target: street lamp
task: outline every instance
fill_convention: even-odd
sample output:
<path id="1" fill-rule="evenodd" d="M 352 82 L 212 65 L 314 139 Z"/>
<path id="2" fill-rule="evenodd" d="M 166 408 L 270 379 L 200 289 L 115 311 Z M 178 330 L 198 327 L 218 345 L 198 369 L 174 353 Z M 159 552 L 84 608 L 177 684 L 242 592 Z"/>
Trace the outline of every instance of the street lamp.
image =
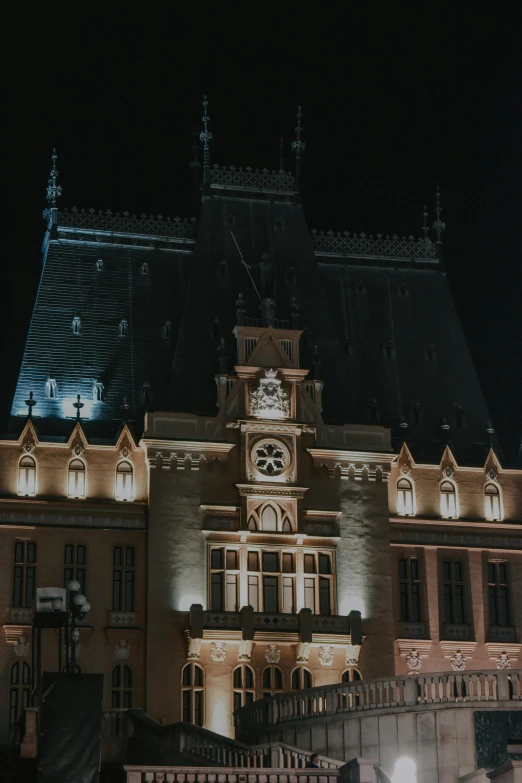
<path id="1" fill-rule="evenodd" d="M 79 632 L 76 624 L 84 619 L 91 607 L 85 596 L 79 592 L 81 587 L 80 583 L 75 580 L 71 580 L 67 585 L 66 611 L 68 615 L 65 624 L 66 664 L 66 671 L 74 674 L 76 666 L 76 646 L 79 640 Z M 63 606 L 58 611 L 63 611 Z"/>

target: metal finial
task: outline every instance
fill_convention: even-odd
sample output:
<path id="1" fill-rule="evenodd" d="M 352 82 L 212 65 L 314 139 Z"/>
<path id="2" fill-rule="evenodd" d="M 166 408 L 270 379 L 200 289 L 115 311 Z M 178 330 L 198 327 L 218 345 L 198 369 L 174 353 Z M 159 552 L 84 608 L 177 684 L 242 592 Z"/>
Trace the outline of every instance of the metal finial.
<path id="1" fill-rule="evenodd" d="M 84 406 L 84 404 L 79 400 L 81 400 L 81 396 L 79 393 L 77 396 L 77 400 L 74 404 L 73 402 L 73 407 L 75 407 L 77 412 L 76 415 L 77 420 L 80 421 L 81 410 Z"/>
<path id="2" fill-rule="evenodd" d="M 279 170 L 282 172 L 284 169 L 284 144 L 283 137 L 280 138 L 279 151 Z"/>
<path id="3" fill-rule="evenodd" d="M 440 199 L 441 195 L 440 190 L 440 186 L 437 186 L 436 197 L 436 205 L 435 209 L 436 219 L 433 225 L 436 235 L 436 241 L 440 244 L 442 234 L 445 229 L 445 223 L 441 219 L 441 212 Z"/>
<path id="4" fill-rule="evenodd" d="M 204 155 L 204 183 L 208 185 L 210 176 L 210 167 L 209 144 L 213 137 L 212 132 L 208 130 L 208 126 L 210 119 L 207 112 L 208 100 L 205 94 L 203 102 L 204 112 L 202 120 L 204 130 L 200 132 L 200 139 L 203 143 Z"/>
<path id="5" fill-rule="evenodd" d="M 61 196 L 62 191 L 61 186 L 57 185 L 57 180 L 59 173 L 56 167 L 57 155 L 56 148 L 53 148 L 52 159 L 52 167 L 49 178 L 46 192 L 48 205 L 48 209 L 56 207 L 56 199 Z"/>
<path id="6" fill-rule="evenodd" d="M 28 408 L 28 418 L 31 419 L 32 415 L 32 409 L 37 403 L 37 401 L 33 399 L 33 392 L 31 391 L 27 400 L 25 400 L 25 404 Z"/>
<path id="7" fill-rule="evenodd" d="M 296 158 L 296 168 L 295 172 L 297 185 L 299 186 L 300 172 L 301 151 L 305 151 L 306 143 L 301 140 L 301 135 L 302 131 L 301 120 L 302 117 L 301 106 L 299 106 L 297 116 L 297 127 L 295 128 L 296 138 L 292 143 L 292 149 L 294 150 Z"/>
<path id="8" fill-rule="evenodd" d="M 428 213 L 426 205 L 424 205 L 423 220 L 423 225 L 422 230 L 424 235 L 424 239 L 427 240 L 428 238 L 428 233 L 429 229 L 427 221 L 428 215 Z"/>
<path id="9" fill-rule="evenodd" d="M 487 423 L 486 434 L 488 439 L 489 447 L 493 449 L 495 444 L 494 441 L 496 433 L 490 421 L 488 421 Z"/>

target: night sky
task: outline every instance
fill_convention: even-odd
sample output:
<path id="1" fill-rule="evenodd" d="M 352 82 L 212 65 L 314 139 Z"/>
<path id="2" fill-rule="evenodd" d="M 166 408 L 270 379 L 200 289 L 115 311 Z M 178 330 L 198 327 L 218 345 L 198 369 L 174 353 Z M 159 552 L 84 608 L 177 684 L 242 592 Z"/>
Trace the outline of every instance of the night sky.
<path id="1" fill-rule="evenodd" d="M 252 5 L 243 17 L 239 12 L 207 15 L 202 4 L 199 21 L 157 16 L 130 23 L 102 18 L 61 35 L 45 29 L 26 33 L 10 66 L 4 187 L 7 206 L 6 236 L 0 292 L 0 343 L 3 380 L 0 391 L 0 431 L 4 431 L 38 283 L 44 225 L 41 217 L 52 146 L 57 146 L 63 195 L 58 205 L 185 217 L 197 216 L 197 202 L 191 194 L 190 164 L 193 126 L 200 125 L 202 96 L 208 93 L 212 134 L 211 161 L 228 165 L 279 168 L 279 137 L 285 138 L 285 168 L 294 166 L 290 149 L 297 105 L 302 104 L 305 147 L 303 162 L 303 197 L 309 228 L 421 235 L 423 204 L 433 220 L 434 191 L 440 182 L 445 223 L 444 257 L 451 286 L 496 425 L 507 438 L 521 425 L 522 327 L 519 304 L 522 291 L 522 97 L 522 17 L 477 18 L 465 8 L 448 10 L 445 3 L 416 6 L 416 16 L 400 14 L 394 6 L 384 15 L 377 4 L 344 18 L 308 17 L 307 6 L 292 6 L 295 14 L 284 19 L 276 9 L 262 20 Z"/>

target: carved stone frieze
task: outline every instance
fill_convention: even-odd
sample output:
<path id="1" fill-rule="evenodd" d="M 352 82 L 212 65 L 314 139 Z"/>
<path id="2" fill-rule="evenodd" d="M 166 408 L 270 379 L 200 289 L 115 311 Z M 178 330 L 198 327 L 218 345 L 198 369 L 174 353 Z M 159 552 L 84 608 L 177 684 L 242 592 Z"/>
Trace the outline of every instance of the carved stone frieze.
<path id="1" fill-rule="evenodd" d="M 304 642 L 300 642 L 297 647 L 297 651 L 296 660 L 297 663 L 308 663 L 311 648 L 311 644 Z"/>
<path id="2" fill-rule="evenodd" d="M 238 660 L 241 662 L 250 662 L 252 653 L 253 641 L 251 640 L 241 640 L 239 644 L 238 655 Z"/>
<path id="3" fill-rule="evenodd" d="M 415 672 L 420 671 L 422 664 L 421 654 L 414 647 L 406 656 L 405 658 L 407 666 L 411 673 Z"/>
<path id="4" fill-rule="evenodd" d="M 202 640 L 201 638 L 192 638 L 189 631 L 187 629 L 186 634 L 188 645 L 187 660 L 199 660 L 200 655 Z"/>
<path id="5" fill-rule="evenodd" d="M 346 661 L 348 665 L 358 665 L 359 656 L 361 648 L 361 645 L 348 644 L 346 647 Z"/>
<path id="6" fill-rule="evenodd" d="M 16 656 L 20 658 L 24 658 L 28 656 L 30 648 L 30 646 L 25 635 L 22 635 L 18 637 L 17 643 L 14 646 L 14 651 Z"/>
<path id="7" fill-rule="evenodd" d="M 283 387 L 281 379 L 277 379 L 277 370 L 270 369 L 266 369 L 264 373 L 264 377 L 260 378 L 257 387 L 251 387 L 249 391 L 250 411 L 250 415 L 271 419 L 288 418 L 290 415 L 290 400 L 288 391 Z"/>
<path id="8" fill-rule="evenodd" d="M 456 650 L 452 657 L 450 658 L 450 662 L 451 666 L 454 671 L 461 671 L 465 670 L 466 666 L 466 660 L 464 654 L 460 650 Z"/>
<path id="9" fill-rule="evenodd" d="M 218 662 L 224 662 L 226 658 L 227 651 L 226 650 L 226 645 L 224 642 L 216 641 L 212 646 L 210 650 L 210 655 L 213 661 Z"/>
<path id="10" fill-rule="evenodd" d="M 330 645 L 326 645 L 321 647 L 318 655 L 321 665 L 327 667 L 332 666 L 334 659 L 333 647 Z"/>
<path id="11" fill-rule="evenodd" d="M 118 644 L 114 646 L 114 650 L 115 658 L 120 661 L 127 660 L 130 656 L 130 646 L 128 640 L 124 639 L 120 639 Z"/>
<path id="12" fill-rule="evenodd" d="M 281 650 L 274 644 L 270 644 L 265 651 L 265 660 L 270 664 L 274 664 L 278 663 L 281 657 Z"/>
<path id="13" fill-rule="evenodd" d="M 498 670 L 506 670 L 511 669 L 511 663 L 509 659 L 509 656 L 507 652 L 503 651 L 496 660 Z"/>

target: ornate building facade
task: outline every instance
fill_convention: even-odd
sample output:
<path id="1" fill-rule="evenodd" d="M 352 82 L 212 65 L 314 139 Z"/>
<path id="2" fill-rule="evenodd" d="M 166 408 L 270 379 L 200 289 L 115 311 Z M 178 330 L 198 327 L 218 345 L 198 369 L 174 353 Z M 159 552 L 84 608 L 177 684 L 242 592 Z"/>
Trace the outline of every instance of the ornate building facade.
<path id="1" fill-rule="evenodd" d="M 295 178 L 287 173 L 209 167 L 206 149 L 200 218 L 195 222 L 57 209 L 57 173 L 53 161 L 42 276 L 12 409 L 11 432 L 0 440 L 0 587 L 3 633 L 0 643 L 0 732 L 4 742 L 31 697 L 31 628 L 36 588 L 78 581 L 92 608 L 80 629 L 74 657 L 80 671 L 104 673 L 106 714 L 136 706 L 166 725 L 181 720 L 233 737 L 233 712 L 260 699 L 314 687 L 440 672 L 493 672 L 518 668 L 521 645 L 522 473 L 504 464 L 451 298 L 441 258 L 440 210 L 435 223 L 436 240 L 389 237 L 308 232 Z M 48 634 L 43 647 L 43 668 L 56 668 L 57 637 Z"/>

